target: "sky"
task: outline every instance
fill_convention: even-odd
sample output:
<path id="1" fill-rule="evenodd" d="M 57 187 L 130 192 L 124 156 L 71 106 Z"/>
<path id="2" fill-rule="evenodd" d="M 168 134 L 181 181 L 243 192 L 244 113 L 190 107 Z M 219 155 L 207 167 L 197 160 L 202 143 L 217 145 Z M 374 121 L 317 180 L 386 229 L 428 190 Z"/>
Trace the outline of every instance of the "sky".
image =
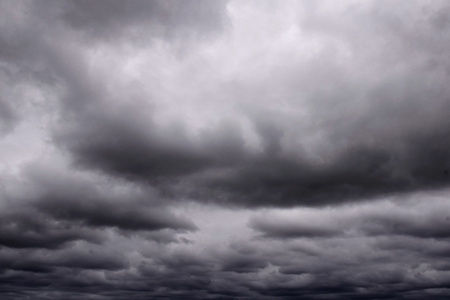
<path id="1" fill-rule="evenodd" d="M 450 2 L 443 0 L 335 0 L 232 0 L 228 1 L 190 0 L 95 0 L 0 0 L 0 299 L 101 299 L 236 299 L 449 299 L 450 295 L 450 21 Z"/>

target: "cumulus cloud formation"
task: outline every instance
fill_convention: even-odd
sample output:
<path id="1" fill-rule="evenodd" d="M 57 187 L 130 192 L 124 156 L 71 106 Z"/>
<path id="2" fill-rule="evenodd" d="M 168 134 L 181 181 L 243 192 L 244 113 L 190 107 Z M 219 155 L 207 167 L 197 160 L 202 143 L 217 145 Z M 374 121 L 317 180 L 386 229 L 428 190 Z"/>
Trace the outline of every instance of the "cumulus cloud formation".
<path id="1" fill-rule="evenodd" d="M 450 5 L 445 1 L 284 1 L 75 1 L 1 1 L 0 5 L 0 291 L 2 299 L 233 299 L 448 299 L 449 269 L 447 262 L 450 216 L 446 196 L 450 187 L 450 60 Z"/>

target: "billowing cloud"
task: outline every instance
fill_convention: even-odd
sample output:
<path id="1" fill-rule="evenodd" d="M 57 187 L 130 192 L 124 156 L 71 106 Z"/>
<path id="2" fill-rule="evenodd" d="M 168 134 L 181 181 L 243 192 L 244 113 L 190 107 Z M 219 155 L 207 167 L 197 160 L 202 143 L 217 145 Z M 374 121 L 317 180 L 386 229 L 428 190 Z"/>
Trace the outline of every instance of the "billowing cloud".
<path id="1" fill-rule="evenodd" d="M 236 77 L 233 82 L 218 70 L 216 74 L 217 95 L 213 95 L 193 79 L 178 82 L 180 76 L 190 68 L 190 61 L 199 60 L 198 54 L 190 53 L 178 58 L 166 59 L 158 49 L 148 59 L 160 58 L 176 65 L 172 71 L 181 73 L 169 76 L 158 70 L 149 73 L 164 82 L 165 88 L 153 84 L 149 91 L 109 90 L 106 78 L 90 78 L 77 67 L 65 63 L 63 74 L 68 80 L 68 93 L 63 111 L 64 120 L 56 135 L 56 141 L 73 155 L 76 164 L 136 180 L 149 181 L 163 178 L 165 188 L 173 192 L 191 190 L 190 197 L 201 200 L 217 198 L 224 204 L 242 206 L 294 206 L 299 204 L 313 206 L 445 186 L 449 184 L 448 121 L 447 61 L 442 52 L 433 51 L 421 43 L 435 43 L 434 48 L 448 48 L 447 39 L 438 39 L 443 29 L 435 29 L 439 13 L 432 9 L 420 16 L 419 3 L 416 11 L 396 2 L 397 11 L 387 10 L 375 3 L 342 11 L 365 26 L 360 27 L 344 22 L 338 26 L 316 21 L 328 17 L 329 4 L 322 3 L 313 13 L 318 15 L 312 21 L 300 13 L 290 16 L 291 23 L 284 26 L 297 31 L 291 38 L 318 44 L 320 49 L 309 54 L 308 59 L 292 53 L 287 56 L 271 57 L 264 71 L 253 79 L 239 79 L 245 70 L 233 70 Z M 419 30 L 413 31 L 418 24 L 411 24 L 400 15 L 403 11 L 411 13 L 423 23 Z M 193 123 L 189 110 L 197 111 L 202 120 Z M 212 66 L 220 66 L 219 57 L 212 57 L 206 62 Z M 210 97 L 203 108 L 195 97 Z M 224 106 L 218 99 L 229 96 L 231 105 Z M 177 92 L 193 88 L 198 89 L 194 95 Z M 210 72 L 208 67 L 200 65 L 195 72 Z M 89 101 L 89 109 L 72 105 Z M 142 56 L 143 65 L 158 65 Z M 186 112 L 171 106 L 178 100 Z M 390 68 L 389 55 L 395 60 L 395 68 Z M 213 118 L 223 118 L 225 123 L 208 121 Z M 367 40 L 371 47 L 362 47 L 361 39 Z M 266 18 L 270 16 L 263 6 L 261 14 Z M 207 76 L 196 80 L 212 81 Z M 420 47 L 412 47 L 410 43 L 420 43 Z M 222 50 L 220 43 L 212 49 Z M 271 54 L 270 49 L 264 49 L 264 53 Z M 337 35 L 335 27 L 342 27 Z M 183 187 L 178 185 L 181 176 Z M 393 42 L 396 47 L 386 47 Z"/>
<path id="2" fill-rule="evenodd" d="M 171 232 L 185 232 L 198 229 L 191 220 L 174 214 L 154 200 L 146 197 L 156 197 L 148 193 L 137 192 L 126 186 L 112 188 L 108 183 L 91 177 L 75 176 L 62 171 L 50 170 L 40 165 L 29 165 L 21 174 L 24 182 L 17 183 L 22 190 L 2 194 L 4 199 L 2 216 L 1 245 L 13 248 L 58 248 L 66 246 L 71 242 L 82 240 L 95 243 L 102 243 L 108 236 L 106 229 L 114 229 L 118 232 L 126 234 L 130 232 L 136 233 L 155 232 L 162 231 L 159 235 L 167 235 Z M 156 236 L 156 240 L 162 240 L 163 236 Z"/>
<path id="3" fill-rule="evenodd" d="M 450 276 L 448 259 L 450 218 L 446 197 L 450 182 L 450 117 L 449 4 L 445 1 L 351 1 L 130 1 L 11 1 L 0 2 L 0 291 L 2 299 L 417 299 L 447 299 Z"/>

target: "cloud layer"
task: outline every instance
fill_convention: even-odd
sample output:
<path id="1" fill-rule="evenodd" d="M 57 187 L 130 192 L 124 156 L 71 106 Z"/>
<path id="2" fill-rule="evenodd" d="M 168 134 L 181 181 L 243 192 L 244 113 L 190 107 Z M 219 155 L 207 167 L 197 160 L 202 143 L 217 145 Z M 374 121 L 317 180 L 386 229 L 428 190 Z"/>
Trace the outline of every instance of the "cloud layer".
<path id="1" fill-rule="evenodd" d="M 448 299 L 449 279 L 447 258 L 450 220 L 446 194 L 450 187 L 450 60 L 450 7 L 446 1 L 364 1 L 145 1 L 7 1 L 0 2 L 0 290 L 3 299 L 239 299 Z"/>

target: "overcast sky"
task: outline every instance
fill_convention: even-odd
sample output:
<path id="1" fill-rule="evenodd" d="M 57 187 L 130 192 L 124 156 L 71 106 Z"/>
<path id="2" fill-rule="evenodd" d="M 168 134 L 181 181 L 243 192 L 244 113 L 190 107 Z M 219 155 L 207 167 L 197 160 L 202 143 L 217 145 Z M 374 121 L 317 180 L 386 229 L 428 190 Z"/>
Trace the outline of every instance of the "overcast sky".
<path id="1" fill-rule="evenodd" d="M 221 299 L 450 299 L 450 3 L 444 0 L 292 1 L 130 0 L 0 0 L 0 299 Z"/>

